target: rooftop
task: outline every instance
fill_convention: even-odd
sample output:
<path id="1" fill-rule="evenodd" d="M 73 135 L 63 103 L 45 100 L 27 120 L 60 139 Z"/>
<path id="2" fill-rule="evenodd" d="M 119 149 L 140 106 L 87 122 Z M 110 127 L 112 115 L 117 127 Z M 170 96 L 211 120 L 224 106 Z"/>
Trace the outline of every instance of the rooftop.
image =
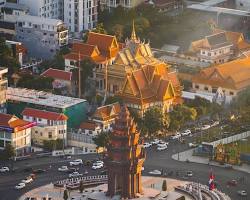
<path id="1" fill-rule="evenodd" d="M 19 17 L 18 15 L 17 21 L 20 22 L 30 22 L 34 24 L 44 24 L 48 25 L 57 26 L 63 24 L 63 21 L 56 19 L 45 18 L 36 16 L 26 15 L 20 15 Z"/>
<path id="2" fill-rule="evenodd" d="M 28 89 L 26 88 L 16 88 L 8 87 L 7 92 L 7 100 L 10 100 L 22 102 L 45 106 L 58 108 L 63 109 L 65 109 L 74 105 L 85 102 L 87 100 L 76 98 L 66 96 L 56 95 L 42 91 Z"/>
<path id="3" fill-rule="evenodd" d="M 41 76 L 50 77 L 56 79 L 65 80 L 70 81 L 72 77 L 72 73 L 70 72 L 68 72 L 61 70 L 50 68 L 49 69 L 42 73 Z"/>
<path id="4" fill-rule="evenodd" d="M 7 128 L 9 128 L 14 129 L 12 128 L 26 127 L 26 125 L 28 129 L 28 125 L 31 125 L 31 123 L 18 118 L 19 117 L 17 117 L 13 115 L 6 114 L 0 113 L 0 127 Z"/>
<path id="5" fill-rule="evenodd" d="M 25 4 L 20 4 L 14 3 L 6 2 L 3 7 L 3 8 L 7 8 L 15 10 L 28 11 L 29 10 L 28 6 L 24 5 Z"/>

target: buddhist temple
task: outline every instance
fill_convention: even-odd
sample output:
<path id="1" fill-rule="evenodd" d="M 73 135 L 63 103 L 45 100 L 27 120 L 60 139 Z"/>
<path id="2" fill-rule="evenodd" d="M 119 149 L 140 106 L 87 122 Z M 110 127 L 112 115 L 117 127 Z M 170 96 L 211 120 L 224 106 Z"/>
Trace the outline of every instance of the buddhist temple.
<path id="1" fill-rule="evenodd" d="M 167 111 L 171 110 L 173 104 L 181 102 L 180 97 L 182 88 L 175 72 L 170 70 L 170 66 L 158 59 L 154 57 L 149 42 L 142 41 L 137 37 L 134 24 L 133 22 L 131 37 L 125 41 L 124 47 L 118 52 L 113 64 L 108 66 L 100 70 L 96 71 L 97 92 L 103 95 L 107 92 L 107 95 L 116 95 L 120 96 L 128 107 L 136 109 L 142 114 L 148 108 L 156 105 L 161 107 Z"/>
<path id="2" fill-rule="evenodd" d="M 137 129 L 137 127 L 127 108 L 128 107 L 123 106 L 119 115 L 115 122 L 115 124 L 111 133 L 110 143 L 107 148 L 108 152 L 108 155 L 105 161 L 108 171 L 108 187 L 107 196 L 112 197 L 119 194 L 121 198 L 135 198 L 138 194 L 142 193 L 141 174 L 142 168 L 145 158 L 145 153 L 143 148 L 139 143 L 140 134 Z"/>

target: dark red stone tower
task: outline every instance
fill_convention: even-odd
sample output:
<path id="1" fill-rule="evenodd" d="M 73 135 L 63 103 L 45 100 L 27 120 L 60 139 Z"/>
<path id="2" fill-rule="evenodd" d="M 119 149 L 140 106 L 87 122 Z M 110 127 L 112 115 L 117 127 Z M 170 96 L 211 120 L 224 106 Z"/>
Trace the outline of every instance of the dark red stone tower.
<path id="1" fill-rule="evenodd" d="M 123 198 L 135 198 L 137 194 L 142 192 L 141 179 L 141 174 L 142 166 L 144 162 L 145 158 L 145 154 L 144 149 L 139 143 L 140 132 L 139 134 L 136 124 L 128 111 L 127 107 L 123 106 L 119 115 L 115 122 L 115 124 L 111 133 L 110 143 L 107 148 L 108 154 L 105 162 L 107 166 L 108 170 L 108 188 L 107 195 L 110 196 L 119 195 Z"/>

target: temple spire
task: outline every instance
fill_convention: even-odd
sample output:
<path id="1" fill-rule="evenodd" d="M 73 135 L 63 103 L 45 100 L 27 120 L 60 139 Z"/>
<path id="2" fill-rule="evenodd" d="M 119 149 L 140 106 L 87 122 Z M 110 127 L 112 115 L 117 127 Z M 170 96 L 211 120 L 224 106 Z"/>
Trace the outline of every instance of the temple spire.
<path id="1" fill-rule="evenodd" d="M 135 30 L 135 26 L 134 21 L 133 19 L 132 27 L 131 40 L 133 41 L 137 41 L 136 33 Z"/>

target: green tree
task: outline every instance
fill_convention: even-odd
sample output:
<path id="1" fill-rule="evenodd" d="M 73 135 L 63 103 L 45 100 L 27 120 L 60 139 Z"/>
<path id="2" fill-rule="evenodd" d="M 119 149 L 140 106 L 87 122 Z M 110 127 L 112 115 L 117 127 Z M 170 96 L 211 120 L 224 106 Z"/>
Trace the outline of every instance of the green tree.
<path id="1" fill-rule="evenodd" d="M 161 131 L 164 126 L 163 125 L 163 115 L 161 110 L 157 107 L 155 107 L 148 109 L 144 114 L 143 121 L 143 125 L 148 136 L 154 136 L 160 129 Z"/>
<path id="2" fill-rule="evenodd" d="M 104 147 L 102 148 L 106 148 L 109 143 L 110 137 L 110 132 L 106 132 L 102 131 L 102 132 L 93 138 L 94 143 L 97 145 L 97 148 Z"/>
<path id="3" fill-rule="evenodd" d="M 79 189 L 80 193 L 83 193 L 84 188 L 83 181 L 80 181 Z"/>
<path id="4" fill-rule="evenodd" d="M 68 200 L 69 196 L 68 197 L 68 192 L 65 188 L 64 192 L 63 197 L 64 200 Z"/>
<path id="5" fill-rule="evenodd" d="M 167 191 L 167 184 L 166 180 L 163 180 L 162 187 L 162 191 Z"/>
<path id="6" fill-rule="evenodd" d="M 11 159 L 15 156 L 15 151 L 14 147 L 10 144 L 6 144 L 6 145 L 3 152 L 4 157 L 6 160 Z"/>

